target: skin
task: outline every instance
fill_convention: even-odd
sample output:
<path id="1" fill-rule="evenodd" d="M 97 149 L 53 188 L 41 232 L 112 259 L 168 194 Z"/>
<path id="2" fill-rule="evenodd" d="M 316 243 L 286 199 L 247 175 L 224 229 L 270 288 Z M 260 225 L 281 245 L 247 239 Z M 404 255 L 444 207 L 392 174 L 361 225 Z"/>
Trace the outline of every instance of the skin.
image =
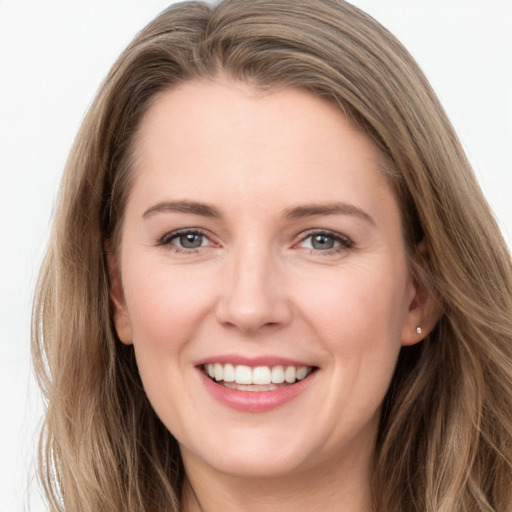
<path id="1" fill-rule="evenodd" d="M 301 90 L 279 89 L 262 93 L 249 86 L 221 78 L 207 82 L 190 82 L 160 95 L 142 120 L 136 150 L 135 179 L 126 208 L 119 261 L 110 255 L 113 278 L 114 320 L 120 341 L 134 344 L 139 369 L 147 395 L 159 417 L 179 441 L 187 475 L 183 509 L 211 511 L 332 510 L 369 511 L 369 477 L 381 404 L 392 375 L 401 346 L 418 342 L 430 329 L 429 298 L 409 272 L 398 204 L 380 165 L 381 157 L 369 138 L 353 126 L 336 107 Z M 306 389 L 292 400 L 266 413 L 237 411 L 212 398 L 205 388 L 197 361 L 222 354 L 287 357 L 318 368 Z M 219 216 L 204 215 L 205 211 L 175 211 L 161 205 L 171 201 L 201 203 L 215 209 Z M 174 231 L 186 228 L 201 229 L 200 247 L 184 249 Z M 343 203 L 341 212 L 301 210 L 302 214 L 289 215 L 294 208 Z M 311 234 L 327 229 L 332 249 L 314 247 Z M 424 327 L 421 335 L 416 333 L 417 325 Z"/>

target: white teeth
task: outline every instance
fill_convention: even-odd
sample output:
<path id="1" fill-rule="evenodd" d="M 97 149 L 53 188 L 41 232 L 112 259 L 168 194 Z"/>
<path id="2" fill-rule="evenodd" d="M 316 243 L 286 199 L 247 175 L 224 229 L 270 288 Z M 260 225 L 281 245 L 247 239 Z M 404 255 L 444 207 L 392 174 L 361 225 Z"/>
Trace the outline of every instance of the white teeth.
<path id="1" fill-rule="evenodd" d="M 308 372 L 308 371 L 307 367 L 300 367 L 296 369 L 296 379 L 298 380 L 302 380 L 307 376 Z"/>
<path id="2" fill-rule="evenodd" d="M 235 368 L 235 382 L 239 384 L 252 384 L 252 371 L 250 367 L 243 365 L 237 365 Z"/>
<path id="3" fill-rule="evenodd" d="M 271 375 L 271 371 L 269 367 L 264 366 L 260 367 L 253 368 L 252 380 L 252 384 L 256 384 L 260 385 L 269 384 L 272 382 Z"/>
<path id="4" fill-rule="evenodd" d="M 285 379 L 284 368 L 281 366 L 276 366 L 272 368 L 271 377 L 272 382 L 277 384 L 278 383 L 283 383 Z"/>
<path id="5" fill-rule="evenodd" d="M 221 364 L 217 363 L 215 363 L 214 366 L 214 377 L 216 381 L 220 381 L 223 380 L 223 369 Z"/>
<path id="6" fill-rule="evenodd" d="M 260 385 L 251 384 L 253 385 L 246 385 L 234 383 L 224 383 L 224 387 L 225 387 L 242 391 L 258 392 L 261 391 L 272 391 L 280 387 L 274 384 Z"/>
<path id="7" fill-rule="evenodd" d="M 278 365 L 273 367 L 265 366 L 260 366 L 252 368 L 245 365 L 237 365 L 216 363 L 214 364 L 206 364 L 204 367 L 206 373 L 217 382 L 221 381 L 243 385 L 250 385 L 265 386 L 273 384 L 281 384 L 285 382 L 290 384 L 305 379 L 311 372 L 313 368 L 304 366 L 289 366 L 285 367 Z"/>
<path id="8" fill-rule="evenodd" d="M 296 378 L 296 372 L 295 367 L 291 366 L 287 366 L 289 367 L 286 367 L 284 375 L 285 379 L 286 382 L 291 383 L 295 382 Z"/>
<path id="9" fill-rule="evenodd" d="M 235 369 L 233 365 L 231 364 L 226 364 L 224 365 L 223 374 L 223 381 L 226 382 L 234 382 L 235 380 Z"/>

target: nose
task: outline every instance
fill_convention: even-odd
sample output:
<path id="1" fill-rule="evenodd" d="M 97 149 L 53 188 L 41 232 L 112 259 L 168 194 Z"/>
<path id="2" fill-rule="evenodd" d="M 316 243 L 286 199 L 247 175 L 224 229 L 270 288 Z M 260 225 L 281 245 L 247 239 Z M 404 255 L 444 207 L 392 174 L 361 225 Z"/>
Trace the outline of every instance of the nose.
<path id="1" fill-rule="evenodd" d="M 245 251 L 241 251 L 229 258 L 221 287 L 221 293 L 216 312 L 217 320 L 226 327 L 235 328 L 246 334 L 250 334 L 270 329 L 278 329 L 285 326 L 291 321 L 292 315 L 291 301 L 287 297 L 287 289 L 284 276 L 276 257 L 273 257 L 269 250 L 253 248 Z"/>

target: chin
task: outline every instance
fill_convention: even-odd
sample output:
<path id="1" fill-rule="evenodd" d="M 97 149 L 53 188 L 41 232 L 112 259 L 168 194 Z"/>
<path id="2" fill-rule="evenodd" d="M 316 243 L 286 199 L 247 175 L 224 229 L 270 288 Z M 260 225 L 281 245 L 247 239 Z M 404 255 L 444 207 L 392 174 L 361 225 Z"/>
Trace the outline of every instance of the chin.
<path id="1" fill-rule="evenodd" d="M 254 432 L 256 439 L 246 432 L 230 435 L 222 440 L 217 439 L 203 444 L 197 450 L 190 450 L 180 445 L 185 464 L 187 460 L 200 462 L 209 466 L 212 470 L 226 475 L 244 478 L 259 478 L 280 477 L 292 474 L 298 471 L 310 461 L 311 456 L 304 442 L 294 441 L 284 434 L 260 432 Z"/>

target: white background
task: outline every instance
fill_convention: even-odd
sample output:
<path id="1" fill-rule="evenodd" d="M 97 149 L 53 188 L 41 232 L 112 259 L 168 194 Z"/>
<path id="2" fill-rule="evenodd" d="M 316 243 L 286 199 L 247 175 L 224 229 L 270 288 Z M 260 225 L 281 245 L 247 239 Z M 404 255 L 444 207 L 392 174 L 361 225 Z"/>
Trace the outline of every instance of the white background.
<path id="1" fill-rule="evenodd" d="M 0 512 L 42 511 L 43 507 L 34 478 L 33 461 L 37 427 L 43 408 L 30 369 L 29 346 L 30 305 L 38 268 L 44 249 L 60 176 L 71 144 L 81 119 L 98 86 L 119 53 L 142 27 L 170 2 L 162 0 L 59 0 L 0 0 Z M 415 56 L 433 85 L 453 122 L 507 238 L 512 247 L 512 6 L 512 0 L 353 0 L 355 4 L 368 12 L 393 32 Z"/>

